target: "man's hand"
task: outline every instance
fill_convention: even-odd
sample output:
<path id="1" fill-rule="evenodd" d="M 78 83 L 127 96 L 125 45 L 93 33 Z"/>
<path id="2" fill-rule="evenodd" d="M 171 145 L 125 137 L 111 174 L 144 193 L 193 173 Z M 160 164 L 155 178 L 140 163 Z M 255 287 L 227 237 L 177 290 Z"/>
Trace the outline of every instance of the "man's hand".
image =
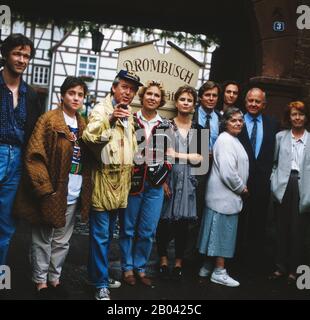
<path id="1" fill-rule="evenodd" d="M 125 104 L 119 103 L 114 108 L 114 110 L 112 114 L 111 115 L 109 120 L 111 124 L 115 123 L 116 120 L 120 118 L 120 119 L 124 118 L 128 118 L 129 117 L 131 113 L 130 111 L 130 107 L 129 106 L 127 110 L 121 107 Z"/>
<path id="2" fill-rule="evenodd" d="M 163 184 L 164 194 L 165 196 L 170 199 L 171 195 L 172 195 L 168 185 L 166 182 Z"/>
<path id="3" fill-rule="evenodd" d="M 248 187 L 245 187 L 242 192 L 241 194 L 242 198 L 247 198 L 249 196 L 249 192 L 247 188 Z"/>

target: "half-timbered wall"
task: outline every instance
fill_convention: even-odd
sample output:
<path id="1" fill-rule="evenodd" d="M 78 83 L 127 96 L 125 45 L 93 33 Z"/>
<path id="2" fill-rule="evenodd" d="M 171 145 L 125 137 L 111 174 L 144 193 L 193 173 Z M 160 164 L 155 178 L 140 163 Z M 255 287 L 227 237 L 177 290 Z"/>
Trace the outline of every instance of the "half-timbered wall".
<path id="1" fill-rule="evenodd" d="M 87 82 L 91 96 L 97 101 L 106 95 L 110 90 L 111 84 L 116 74 L 118 54 L 115 49 L 124 47 L 133 42 L 143 42 L 151 40 L 158 39 L 159 30 L 154 30 L 154 34 L 148 37 L 143 32 L 139 31 L 131 36 L 126 35 L 119 26 L 108 28 L 102 28 L 100 31 L 104 34 L 104 38 L 100 53 L 96 54 L 91 50 L 92 42 L 90 33 L 81 39 L 77 29 L 69 34 L 65 34 L 64 30 L 50 24 L 46 26 L 35 26 L 29 23 L 17 22 L 12 23 L 11 30 L 2 33 L 2 40 L 11 33 L 21 33 L 34 40 L 36 51 L 35 57 L 31 62 L 24 75 L 25 81 L 35 87 L 45 98 L 46 109 L 55 108 L 60 101 L 60 87 L 67 75 L 84 75 L 93 77 L 92 82 Z M 198 45 L 193 46 L 189 45 L 178 45 L 197 60 L 203 63 L 205 67 L 200 69 L 197 88 L 205 81 L 209 78 L 210 66 L 212 54 L 215 47 L 210 47 L 207 51 Z M 156 42 L 155 45 L 159 52 L 166 53 L 169 49 L 168 40 L 174 41 L 170 39 L 164 39 Z"/>

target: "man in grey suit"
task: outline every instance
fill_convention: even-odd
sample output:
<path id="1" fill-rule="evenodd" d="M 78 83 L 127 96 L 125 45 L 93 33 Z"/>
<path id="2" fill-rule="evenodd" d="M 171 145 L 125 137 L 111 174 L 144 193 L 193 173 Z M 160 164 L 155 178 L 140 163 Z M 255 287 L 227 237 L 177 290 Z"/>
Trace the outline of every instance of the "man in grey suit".
<path id="1" fill-rule="evenodd" d="M 272 169 L 275 144 L 275 136 L 279 127 L 278 122 L 273 118 L 262 113 L 266 106 L 266 95 L 264 91 L 259 88 L 252 88 L 246 93 L 245 106 L 247 111 L 244 117 L 245 125 L 239 137 L 240 142 L 242 143 L 248 155 L 250 164 L 248 185 L 249 197 L 245 199 L 243 211 L 240 215 L 238 249 L 241 258 L 245 258 L 247 262 L 251 263 L 251 269 L 261 270 L 262 264 L 265 262 L 264 255 L 265 233 L 267 214 L 270 197 L 270 177 Z"/>

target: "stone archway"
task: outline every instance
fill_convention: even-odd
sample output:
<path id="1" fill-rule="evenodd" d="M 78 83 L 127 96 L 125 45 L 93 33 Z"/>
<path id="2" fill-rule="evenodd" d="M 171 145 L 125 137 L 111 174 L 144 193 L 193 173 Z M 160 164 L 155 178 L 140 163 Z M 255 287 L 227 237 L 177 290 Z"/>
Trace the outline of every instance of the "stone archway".
<path id="1" fill-rule="evenodd" d="M 310 102 L 310 96 L 308 88 L 310 84 L 310 52 L 309 48 L 310 30 L 299 31 L 296 26 L 296 8 L 303 1 L 291 0 L 253 0 L 248 2 L 243 15 L 245 31 L 236 39 L 229 31 L 221 37 L 222 46 L 216 51 L 212 62 L 211 77 L 219 82 L 228 79 L 235 79 L 248 86 L 259 86 L 266 90 L 268 99 L 268 105 L 267 112 L 281 118 L 284 106 L 290 101 L 297 99 Z M 277 21 L 284 22 L 284 31 L 274 31 L 273 24 Z"/>
<path id="2" fill-rule="evenodd" d="M 259 85 L 265 88 L 269 96 L 270 112 L 280 118 L 283 113 L 283 109 L 290 101 L 298 99 L 301 100 L 307 100 L 308 95 L 304 80 L 310 81 L 310 74 L 300 70 L 300 65 L 307 65 L 304 52 L 305 47 L 304 44 L 308 35 L 309 40 L 309 32 L 301 32 L 297 29 L 296 24 L 297 17 L 296 10 L 300 1 L 294 0 L 288 0 L 280 1 L 276 0 L 268 1 L 265 0 L 257 1 L 252 0 L 253 6 L 257 20 L 259 36 L 259 41 L 258 45 L 262 48 L 261 65 L 255 77 L 250 78 L 251 85 Z M 273 28 L 274 21 L 280 21 L 284 22 L 284 31 L 277 32 Z M 308 62 L 308 71 L 309 69 L 309 60 Z"/>
<path id="3" fill-rule="evenodd" d="M 306 88 L 310 86 L 310 30 L 299 31 L 296 26 L 297 15 L 296 10 L 298 5 L 310 1 L 306 0 L 237 0 L 233 1 L 219 0 L 215 1 L 207 0 L 191 0 L 190 4 L 182 5 L 177 1 L 157 0 L 151 11 L 143 0 L 122 3 L 121 9 L 118 2 L 109 1 L 103 5 L 101 0 L 88 0 L 88 6 L 76 1 L 73 6 L 63 6 L 59 8 L 53 3 L 47 2 L 44 7 L 36 5 L 36 1 L 18 2 L 12 0 L 8 2 L 12 10 L 29 16 L 45 18 L 52 17 L 57 20 L 91 20 L 96 22 L 172 30 L 180 30 L 195 33 L 215 33 L 221 41 L 221 47 L 215 52 L 212 64 L 210 78 L 219 81 L 234 79 L 252 86 L 258 85 L 266 89 L 269 98 L 267 111 L 281 117 L 283 108 L 291 99 L 305 99 L 310 103 L 310 94 Z M 284 31 L 277 32 L 272 29 L 274 21 L 283 21 L 285 25 Z"/>

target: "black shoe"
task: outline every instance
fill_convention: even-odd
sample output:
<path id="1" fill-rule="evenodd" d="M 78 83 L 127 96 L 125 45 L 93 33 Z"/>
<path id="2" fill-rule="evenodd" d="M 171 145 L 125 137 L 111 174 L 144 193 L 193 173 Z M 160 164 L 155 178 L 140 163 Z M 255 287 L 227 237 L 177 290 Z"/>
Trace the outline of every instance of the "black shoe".
<path id="1" fill-rule="evenodd" d="M 167 265 L 163 265 L 159 267 L 159 275 L 161 279 L 166 280 L 169 278 L 170 274 L 169 269 Z"/>
<path id="2" fill-rule="evenodd" d="M 54 286 L 50 285 L 49 288 L 50 291 L 53 298 L 53 299 L 58 300 L 63 300 L 68 299 L 69 295 L 67 290 L 66 289 L 63 284 L 60 283 L 56 286 Z"/>
<path id="3" fill-rule="evenodd" d="M 285 276 L 285 274 L 278 270 L 275 271 L 271 274 L 268 276 L 268 280 L 276 282 L 283 279 Z"/>
<path id="4" fill-rule="evenodd" d="M 174 267 L 172 273 L 172 278 L 173 280 L 180 281 L 182 278 L 182 268 L 180 267 Z"/>
<path id="5" fill-rule="evenodd" d="M 153 282 L 150 278 L 145 275 L 144 276 L 140 276 L 138 272 L 136 276 L 136 277 L 140 282 L 142 284 L 147 287 L 153 288 L 155 287 Z"/>
<path id="6" fill-rule="evenodd" d="M 290 287 L 296 287 L 296 276 L 294 274 L 290 274 L 287 279 L 287 285 Z"/>
<path id="7" fill-rule="evenodd" d="M 0 289 L 0 300 L 8 300 L 6 299 L 10 300 L 9 295 L 9 291 L 11 290 L 4 289 Z"/>
<path id="8" fill-rule="evenodd" d="M 44 287 L 46 288 L 43 288 L 39 290 L 36 287 L 35 290 L 35 294 L 37 299 L 40 300 L 50 300 L 52 298 L 51 295 L 50 289 L 48 287 Z"/>

